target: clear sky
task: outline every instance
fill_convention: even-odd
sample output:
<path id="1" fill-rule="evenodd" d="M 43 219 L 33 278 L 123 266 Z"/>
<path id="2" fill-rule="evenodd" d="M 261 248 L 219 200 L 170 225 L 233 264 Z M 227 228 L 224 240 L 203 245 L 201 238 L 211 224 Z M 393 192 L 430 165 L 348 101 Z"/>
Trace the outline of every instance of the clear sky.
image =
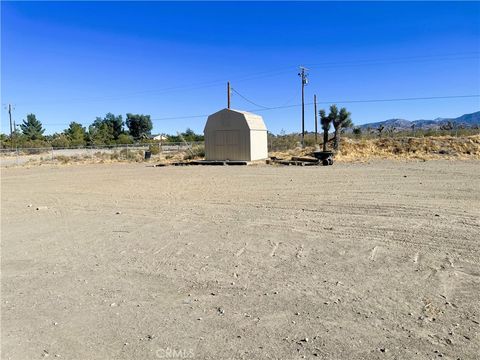
<path id="1" fill-rule="evenodd" d="M 230 80 L 233 88 L 256 105 L 250 103 L 234 92 L 231 107 L 261 113 L 272 133 L 301 131 L 300 87 L 298 65 L 308 66 L 310 82 L 306 88 L 306 103 L 311 104 L 315 93 L 322 108 L 332 101 L 351 110 L 354 123 L 359 124 L 397 117 L 411 120 L 453 117 L 480 110 L 479 97 L 409 101 L 350 103 L 343 101 L 480 94 L 480 2 L 474 2 L 352 2 L 310 2 L 300 3 L 272 2 L 256 3 L 218 2 L 202 3 L 174 2 L 1 2 L 1 102 L 15 104 L 13 116 L 18 124 L 29 113 L 35 113 L 50 133 L 63 130 L 73 120 L 88 126 L 97 117 L 110 112 L 124 115 L 128 112 L 151 114 L 155 133 L 174 133 L 189 127 L 198 132 L 204 131 L 205 115 L 226 107 L 226 81 Z M 313 105 L 306 105 L 306 130 L 313 130 Z M 2 132 L 8 132 L 8 117 L 2 105 Z M 274 110 L 257 109 L 292 105 Z"/>

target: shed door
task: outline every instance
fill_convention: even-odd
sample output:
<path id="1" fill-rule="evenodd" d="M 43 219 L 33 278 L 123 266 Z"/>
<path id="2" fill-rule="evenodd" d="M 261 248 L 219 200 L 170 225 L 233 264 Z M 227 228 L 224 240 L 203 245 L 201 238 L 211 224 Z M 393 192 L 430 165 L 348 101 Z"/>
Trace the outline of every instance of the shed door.
<path id="1" fill-rule="evenodd" d="M 215 151 L 217 160 L 234 160 L 238 159 L 241 153 L 240 144 L 240 140 L 239 142 L 240 135 L 238 130 L 216 130 L 215 133 Z"/>

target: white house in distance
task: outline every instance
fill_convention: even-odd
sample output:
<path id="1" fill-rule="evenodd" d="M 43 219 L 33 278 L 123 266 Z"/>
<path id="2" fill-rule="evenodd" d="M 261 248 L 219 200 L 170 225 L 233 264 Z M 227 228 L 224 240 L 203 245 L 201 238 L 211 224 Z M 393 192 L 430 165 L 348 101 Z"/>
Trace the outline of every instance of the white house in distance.
<path id="1" fill-rule="evenodd" d="M 166 135 L 162 134 L 157 134 L 159 135 L 154 135 L 153 138 L 153 140 L 162 141 L 164 141 L 168 139 Z"/>
<path id="2" fill-rule="evenodd" d="M 261 116 L 251 113 L 243 111 L 231 109 L 223 109 L 209 116 L 204 129 L 205 141 L 205 160 L 223 160 L 252 161 L 266 159 L 268 156 L 267 133 L 267 129 Z"/>

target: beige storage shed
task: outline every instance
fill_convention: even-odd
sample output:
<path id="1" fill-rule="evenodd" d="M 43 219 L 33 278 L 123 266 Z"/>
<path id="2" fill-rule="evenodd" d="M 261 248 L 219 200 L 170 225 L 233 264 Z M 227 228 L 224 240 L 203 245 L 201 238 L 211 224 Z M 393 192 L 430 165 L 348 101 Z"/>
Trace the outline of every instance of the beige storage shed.
<path id="1" fill-rule="evenodd" d="M 205 160 L 227 160 L 252 161 L 265 159 L 268 157 L 267 136 L 267 129 L 261 116 L 248 112 L 230 109 L 223 109 L 209 116 L 204 129 L 205 141 Z"/>

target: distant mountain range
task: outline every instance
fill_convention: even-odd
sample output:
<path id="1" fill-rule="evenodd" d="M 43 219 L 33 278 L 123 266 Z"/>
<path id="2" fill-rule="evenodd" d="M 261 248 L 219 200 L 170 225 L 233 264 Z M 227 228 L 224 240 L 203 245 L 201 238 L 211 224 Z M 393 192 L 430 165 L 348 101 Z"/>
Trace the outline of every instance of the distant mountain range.
<path id="1" fill-rule="evenodd" d="M 465 114 L 456 118 L 437 118 L 433 120 L 413 120 L 413 121 L 402 119 L 390 119 L 383 121 L 364 124 L 357 126 L 362 129 L 366 129 L 368 128 L 375 129 L 382 125 L 386 128 L 394 127 L 397 131 L 400 130 L 411 129 L 414 124 L 416 129 L 435 129 L 447 124 L 449 122 L 456 126 L 471 127 L 476 126 L 480 126 L 480 111 L 469 114 Z"/>

